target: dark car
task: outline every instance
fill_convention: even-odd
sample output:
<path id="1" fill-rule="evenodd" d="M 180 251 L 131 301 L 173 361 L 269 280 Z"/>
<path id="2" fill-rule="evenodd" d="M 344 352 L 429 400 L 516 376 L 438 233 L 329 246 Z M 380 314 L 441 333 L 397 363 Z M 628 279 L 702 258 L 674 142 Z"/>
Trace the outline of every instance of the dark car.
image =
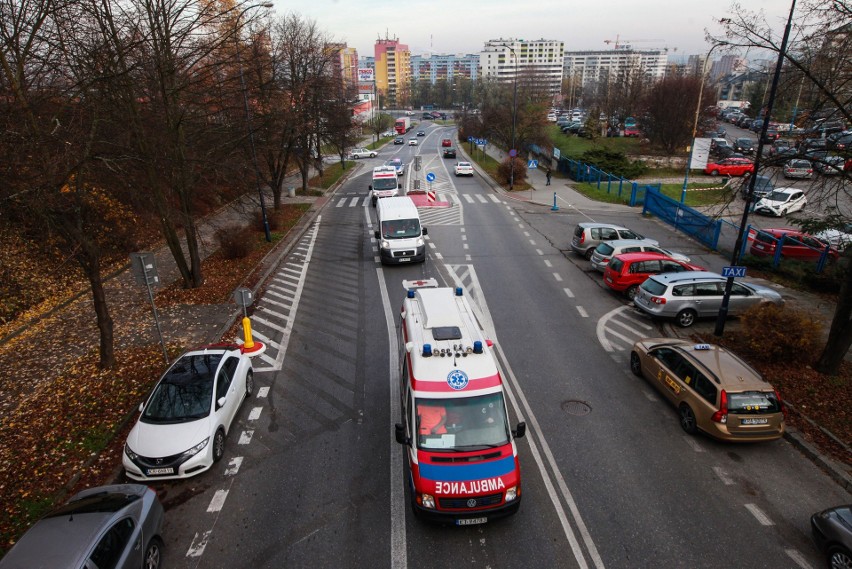
<path id="1" fill-rule="evenodd" d="M 394 144 L 397 145 L 405 144 L 405 141 L 403 137 L 396 137 L 394 140 Z"/>
<path id="2" fill-rule="evenodd" d="M 444 148 L 443 151 L 443 157 L 446 158 L 456 158 L 456 149 L 452 147 L 448 147 L 450 148 Z"/>
<path id="3" fill-rule="evenodd" d="M 415 136 L 422 137 L 426 136 L 426 135 L 425 131 L 417 131 Z"/>
<path id="4" fill-rule="evenodd" d="M 779 153 L 786 152 L 791 148 L 795 154 L 795 149 L 793 144 L 790 140 L 784 139 L 778 139 L 774 140 L 768 150 L 769 156 L 773 157 L 779 154 Z"/>
<path id="5" fill-rule="evenodd" d="M 49 567 L 53 569 L 76 569 L 93 567 L 125 569 L 156 568 L 161 566 L 163 543 L 161 537 L 165 512 L 153 489 L 137 483 L 96 487 L 84 490 L 73 496 L 69 502 L 48 514 L 33 525 L 0 561 L 0 568 L 26 568 Z"/>
<path id="6" fill-rule="evenodd" d="M 745 154 L 754 154 L 754 140 L 747 138 L 737 138 L 733 144 L 734 150 L 740 153 Z"/>
<path id="7" fill-rule="evenodd" d="M 848 151 L 852 145 L 852 133 L 848 133 L 843 135 L 836 138 L 832 138 L 828 143 L 829 147 L 836 150 L 841 151 Z"/>
<path id="8" fill-rule="evenodd" d="M 421 120 L 431 120 L 434 118 L 432 114 L 430 113 L 423 113 L 421 117 Z"/>
<path id="9" fill-rule="evenodd" d="M 815 514 L 811 518 L 811 527 L 813 539 L 818 548 L 826 557 L 827 566 L 833 568 L 843 568 L 852 567 L 852 505 L 834 507 Z"/>

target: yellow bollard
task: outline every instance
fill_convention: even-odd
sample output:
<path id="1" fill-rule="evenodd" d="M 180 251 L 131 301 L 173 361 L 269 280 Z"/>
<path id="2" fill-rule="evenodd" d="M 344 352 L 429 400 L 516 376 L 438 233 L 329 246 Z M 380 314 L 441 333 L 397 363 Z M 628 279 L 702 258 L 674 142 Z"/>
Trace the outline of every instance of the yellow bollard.
<path id="1" fill-rule="evenodd" d="M 248 317 L 244 317 L 242 320 L 242 324 L 244 335 L 245 342 L 243 347 L 247 350 L 251 350 L 255 344 L 252 338 L 251 326 L 250 321 Z"/>

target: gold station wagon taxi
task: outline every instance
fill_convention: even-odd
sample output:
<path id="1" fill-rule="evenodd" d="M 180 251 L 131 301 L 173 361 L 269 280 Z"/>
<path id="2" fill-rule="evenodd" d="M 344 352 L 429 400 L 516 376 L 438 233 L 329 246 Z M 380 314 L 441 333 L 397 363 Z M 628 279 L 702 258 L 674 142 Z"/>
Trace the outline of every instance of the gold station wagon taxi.
<path id="1" fill-rule="evenodd" d="M 752 368 L 732 353 L 719 346 L 665 338 L 653 338 L 635 342 L 630 357 L 630 368 L 635 375 L 646 378 L 671 403 L 678 409 L 681 426 L 686 433 L 693 434 L 699 430 L 717 439 L 737 442 L 766 441 L 780 438 L 784 432 L 784 407 L 779 393 Z"/>

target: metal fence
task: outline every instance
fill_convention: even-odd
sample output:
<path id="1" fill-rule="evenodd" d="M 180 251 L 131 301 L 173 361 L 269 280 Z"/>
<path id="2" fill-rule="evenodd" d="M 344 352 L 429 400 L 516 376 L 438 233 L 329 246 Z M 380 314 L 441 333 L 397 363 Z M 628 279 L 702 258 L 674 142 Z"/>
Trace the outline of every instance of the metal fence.
<path id="1" fill-rule="evenodd" d="M 709 218 L 705 215 L 689 207 L 685 206 L 678 201 L 664 195 L 655 188 L 648 188 L 645 194 L 643 214 L 649 213 L 672 225 L 678 230 L 691 236 L 716 251 L 722 226 L 720 221 Z"/>

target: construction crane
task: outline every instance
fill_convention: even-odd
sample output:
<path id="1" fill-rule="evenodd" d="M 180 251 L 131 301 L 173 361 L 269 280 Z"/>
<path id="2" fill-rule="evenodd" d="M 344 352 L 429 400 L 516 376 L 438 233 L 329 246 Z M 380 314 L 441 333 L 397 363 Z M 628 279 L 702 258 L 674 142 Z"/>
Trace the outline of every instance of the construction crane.
<path id="1" fill-rule="evenodd" d="M 655 42 L 663 42 L 666 40 L 658 39 L 632 39 L 628 40 L 626 39 L 622 40 L 618 34 L 615 40 L 604 40 L 604 43 L 608 44 L 614 44 L 614 49 L 618 49 L 620 45 L 621 46 L 628 44 L 636 43 Z"/>

